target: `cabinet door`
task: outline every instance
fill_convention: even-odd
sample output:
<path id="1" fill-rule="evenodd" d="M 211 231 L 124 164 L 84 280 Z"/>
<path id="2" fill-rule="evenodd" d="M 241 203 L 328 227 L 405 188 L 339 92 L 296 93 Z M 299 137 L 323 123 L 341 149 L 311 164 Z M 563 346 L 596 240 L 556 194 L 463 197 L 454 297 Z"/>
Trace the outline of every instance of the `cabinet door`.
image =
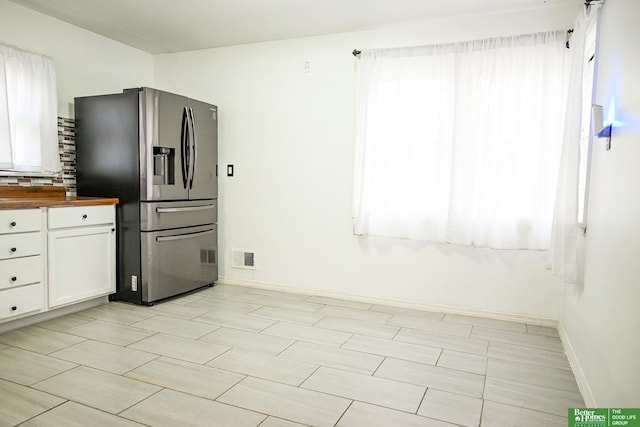
<path id="1" fill-rule="evenodd" d="M 115 292 L 115 231 L 112 225 L 95 227 L 62 229 L 50 231 L 48 244 L 49 256 L 48 287 L 49 307 L 56 307 L 108 294 Z"/>

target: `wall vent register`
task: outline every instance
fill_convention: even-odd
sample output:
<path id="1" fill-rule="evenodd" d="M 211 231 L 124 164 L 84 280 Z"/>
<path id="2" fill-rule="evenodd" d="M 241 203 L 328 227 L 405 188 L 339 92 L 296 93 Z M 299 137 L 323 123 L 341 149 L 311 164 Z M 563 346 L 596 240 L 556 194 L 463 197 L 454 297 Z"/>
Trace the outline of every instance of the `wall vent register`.
<path id="1" fill-rule="evenodd" d="M 256 268 L 255 263 L 255 252 L 242 249 L 233 249 L 232 254 L 232 268 L 254 269 Z"/>

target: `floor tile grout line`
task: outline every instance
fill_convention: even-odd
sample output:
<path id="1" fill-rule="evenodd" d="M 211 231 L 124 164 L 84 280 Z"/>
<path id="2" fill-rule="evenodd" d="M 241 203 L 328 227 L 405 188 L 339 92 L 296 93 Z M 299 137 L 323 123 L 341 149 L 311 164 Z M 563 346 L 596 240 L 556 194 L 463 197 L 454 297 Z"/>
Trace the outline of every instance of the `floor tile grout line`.
<path id="1" fill-rule="evenodd" d="M 156 357 L 146 362 L 127 371 L 121 374 L 119 374 L 120 376 L 129 378 L 131 377 L 127 377 L 127 374 L 131 373 L 133 371 L 151 363 L 158 360 L 159 359 L 166 356 L 161 355 L 157 355 L 153 353 L 148 353 L 151 355 L 156 355 Z M 85 366 L 87 365 L 82 365 Z"/>
<path id="2" fill-rule="evenodd" d="M 74 402 L 66 399 L 63 402 L 45 410 L 43 412 L 35 414 L 35 415 L 25 420 L 21 421 L 18 425 L 19 426 L 45 414 L 48 412 L 52 411 L 57 408 L 68 403 L 68 402 Z M 55 396 L 58 397 L 60 396 Z"/>
<path id="3" fill-rule="evenodd" d="M 481 398 L 483 401 L 483 405 L 484 403 L 485 397 L 486 385 L 487 379 L 488 377 L 485 369 L 485 375 L 484 373 L 483 378 L 482 393 Z"/>
<path id="4" fill-rule="evenodd" d="M 530 363 L 522 361 L 513 360 L 497 356 L 492 356 L 486 355 L 487 362 L 491 359 L 500 360 L 504 361 L 518 364 L 523 365 L 532 369 L 541 369 L 539 368 L 568 372 L 573 376 L 573 374 L 570 370 L 552 366 Z"/>
<path id="5" fill-rule="evenodd" d="M 211 398 L 183 390 L 151 382 L 149 380 L 134 378 L 125 375 L 121 375 L 125 378 L 129 379 L 160 388 L 160 390 L 129 407 L 133 407 L 163 390 L 168 390 L 198 398 L 231 406 L 236 406 L 226 403 L 217 401 L 217 399 L 234 387 L 247 378 L 258 378 L 242 374 L 218 368 L 203 366 L 204 367 L 215 369 L 241 376 L 241 378 L 223 391 L 214 398 Z M 241 408 L 248 410 L 247 408 Z"/>
<path id="6" fill-rule="evenodd" d="M 342 413 L 339 418 L 338 418 L 334 424 L 334 427 L 338 425 L 347 412 L 348 412 L 355 402 L 355 400 L 351 399 L 351 401 L 347 407 Z"/>
<path id="7" fill-rule="evenodd" d="M 558 354 L 562 355 L 566 357 L 566 353 L 563 351 L 557 351 L 546 348 L 536 347 L 527 346 L 516 343 L 506 341 L 486 340 L 490 343 L 493 343 L 497 345 L 508 345 L 514 347 L 522 348 L 524 350 L 534 350 L 543 351 L 551 353 Z M 478 339 L 480 338 L 475 338 Z"/>
<path id="8" fill-rule="evenodd" d="M 296 387 L 303 389 L 305 388 L 301 386 L 312 377 L 319 369 L 325 366 L 323 365 L 318 365 L 318 367 L 311 373 L 301 382 Z"/>
<path id="9" fill-rule="evenodd" d="M 483 396 L 481 400 L 481 405 L 479 417 L 479 426 L 482 426 L 483 423 L 482 423 L 484 411 L 485 404 L 486 400 L 484 398 L 484 389 L 483 391 Z"/>
<path id="10" fill-rule="evenodd" d="M 477 397 L 467 394 L 460 393 L 454 392 L 440 388 L 417 383 L 415 382 L 411 382 L 394 378 L 377 375 L 375 373 L 371 375 L 377 378 L 381 378 L 390 380 L 406 384 L 415 385 L 422 387 L 433 388 L 433 389 L 455 394 L 458 394 L 462 396 L 474 397 L 477 398 Z M 450 370 L 469 375 L 486 377 L 485 375 L 456 370 L 449 368 L 432 365 L 423 364 L 423 365 L 446 370 Z M 397 360 L 402 361 L 401 359 L 389 358 Z M 420 363 L 418 362 L 410 362 L 413 363 Z M 483 394 L 484 392 L 484 386 L 483 388 Z"/>
<path id="11" fill-rule="evenodd" d="M 413 327 L 405 326 L 400 326 L 401 329 L 417 331 L 431 333 L 435 333 L 439 335 L 443 335 L 450 338 L 451 337 L 470 340 L 480 340 L 487 341 L 484 339 L 471 336 L 465 336 L 452 334 L 440 331 L 436 331 L 429 329 L 421 329 Z"/>
<path id="12" fill-rule="evenodd" d="M 541 414 L 549 415 L 562 418 L 566 418 L 566 416 L 564 415 L 559 415 L 556 413 L 542 411 L 526 406 L 516 406 L 506 402 L 501 402 L 497 400 L 487 399 L 483 398 L 483 402 L 487 402 L 495 403 L 513 408 L 518 409 L 524 409 Z M 483 404 L 484 407 L 484 403 Z"/>
<path id="13" fill-rule="evenodd" d="M 370 375 L 370 376 L 375 377 L 377 376 L 374 374 L 376 374 L 382 365 L 387 359 L 387 356 L 384 356 L 383 358 L 376 368 Z M 378 378 L 383 378 L 379 376 L 378 376 L 377 377 Z"/>
<path id="14" fill-rule="evenodd" d="M 543 389 L 551 391 L 570 393 L 578 395 L 582 397 L 580 392 L 578 388 L 574 390 L 568 390 L 549 386 L 520 381 L 513 381 L 515 380 L 489 375 L 485 375 L 485 385 L 486 383 L 486 379 L 490 378 L 495 380 L 504 381 L 508 383 L 515 384 Z"/>
<path id="15" fill-rule="evenodd" d="M 440 348 L 440 351 L 437 359 L 435 363 L 434 362 L 434 366 L 439 366 L 438 363 L 439 363 L 443 353 L 444 353 L 444 348 Z"/>
<path id="16" fill-rule="evenodd" d="M 154 392 L 150 395 L 130 405 L 116 414 L 114 414 L 124 419 L 127 419 L 131 421 L 137 422 L 139 422 L 128 418 L 123 415 L 122 414 L 133 407 L 139 404 L 160 393 L 166 389 L 166 387 L 154 385 L 160 389 Z"/>
<path id="17" fill-rule="evenodd" d="M 293 340 L 293 342 L 291 343 L 283 349 L 277 353 L 276 352 L 275 356 L 279 356 L 286 351 L 291 348 L 296 344 L 302 341 L 297 340 Z"/>
<path id="18" fill-rule="evenodd" d="M 423 403 L 425 398 L 426 398 L 426 394 L 430 387 L 425 387 L 425 390 L 419 403 L 417 409 L 416 407 L 415 415 L 419 415 L 418 413 Z"/>

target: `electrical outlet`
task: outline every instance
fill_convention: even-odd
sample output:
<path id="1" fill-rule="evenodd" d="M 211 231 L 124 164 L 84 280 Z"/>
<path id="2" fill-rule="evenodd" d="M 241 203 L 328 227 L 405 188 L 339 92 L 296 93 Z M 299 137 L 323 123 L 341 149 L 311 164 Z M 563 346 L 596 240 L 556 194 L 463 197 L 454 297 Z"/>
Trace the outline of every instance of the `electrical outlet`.
<path id="1" fill-rule="evenodd" d="M 133 291 L 137 291 L 138 285 L 138 278 L 136 275 L 132 275 L 131 278 L 131 290 Z"/>

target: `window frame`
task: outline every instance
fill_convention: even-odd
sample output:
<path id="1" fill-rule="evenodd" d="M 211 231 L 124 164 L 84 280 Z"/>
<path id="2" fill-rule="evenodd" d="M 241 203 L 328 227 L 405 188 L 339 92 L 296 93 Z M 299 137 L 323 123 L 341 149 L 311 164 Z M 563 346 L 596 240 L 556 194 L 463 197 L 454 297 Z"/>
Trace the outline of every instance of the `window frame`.
<path id="1" fill-rule="evenodd" d="M 594 125 L 591 114 L 592 106 L 595 96 L 597 84 L 598 44 L 598 20 L 594 20 L 587 30 L 583 55 L 582 98 L 582 123 L 580 139 L 580 149 L 581 157 L 579 166 L 578 189 L 578 214 L 577 219 L 578 227 L 586 234 L 587 226 L 590 182 L 593 152 L 594 130 Z M 582 158 L 584 154 L 586 158 Z"/>

